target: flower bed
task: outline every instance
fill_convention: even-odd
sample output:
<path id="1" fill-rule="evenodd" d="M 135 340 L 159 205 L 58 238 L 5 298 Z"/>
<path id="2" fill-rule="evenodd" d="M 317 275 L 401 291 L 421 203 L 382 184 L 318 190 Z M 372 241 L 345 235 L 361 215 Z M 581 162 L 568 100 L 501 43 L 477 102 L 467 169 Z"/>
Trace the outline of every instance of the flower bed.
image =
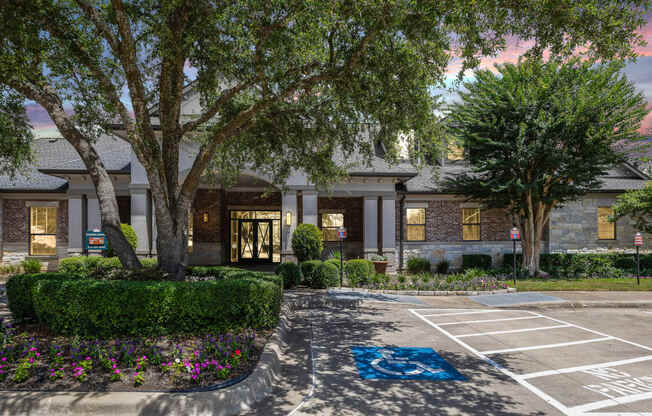
<path id="1" fill-rule="evenodd" d="M 108 341 L 49 336 L 40 333 L 28 326 L 13 328 L 0 322 L 0 390 L 31 390 L 112 391 L 147 390 L 170 391 L 199 389 L 238 379 L 248 374 L 256 364 L 271 330 L 256 333 L 252 330 L 202 336 L 143 338 L 116 338 Z"/>
<path id="2" fill-rule="evenodd" d="M 370 289 L 385 290 L 407 290 L 430 291 L 490 291 L 504 289 L 508 288 L 504 278 L 496 276 L 489 276 L 487 272 L 479 269 L 469 269 L 463 273 L 457 274 L 435 274 L 425 273 L 408 275 L 400 274 L 396 276 L 378 275 L 372 276 L 370 282 L 362 286 Z"/>

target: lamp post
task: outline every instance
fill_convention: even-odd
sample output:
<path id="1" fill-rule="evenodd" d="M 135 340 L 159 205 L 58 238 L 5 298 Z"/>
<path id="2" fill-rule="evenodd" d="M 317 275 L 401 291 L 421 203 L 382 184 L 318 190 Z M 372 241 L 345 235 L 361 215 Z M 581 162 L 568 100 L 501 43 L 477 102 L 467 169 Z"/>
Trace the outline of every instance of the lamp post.
<path id="1" fill-rule="evenodd" d="M 639 231 L 635 235 L 634 240 L 634 244 L 636 248 L 636 252 L 637 274 L 637 285 L 640 285 L 640 255 L 639 250 L 641 245 L 642 247 L 643 241 L 642 235 Z"/>
<path id="2" fill-rule="evenodd" d="M 510 232 L 510 237 L 513 242 L 513 279 L 515 287 L 516 287 L 516 241 L 520 239 L 519 230 L 517 227 L 513 227 Z"/>
<path id="3" fill-rule="evenodd" d="M 338 234 L 340 245 L 340 289 L 343 285 L 343 259 L 344 255 L 343 244 L 344 239 L 347 237 L 347 229 L 343 226 L 338 228 Z"/>

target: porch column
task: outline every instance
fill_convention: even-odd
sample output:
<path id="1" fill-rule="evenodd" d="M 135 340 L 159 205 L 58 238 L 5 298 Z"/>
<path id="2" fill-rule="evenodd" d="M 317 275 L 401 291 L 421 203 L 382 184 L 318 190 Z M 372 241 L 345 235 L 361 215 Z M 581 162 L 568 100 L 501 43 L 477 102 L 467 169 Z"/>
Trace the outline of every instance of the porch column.
<path id="1" fill-rule="evenodd" d="M 378 253 L 378 196 L 364 196 L 364 213 L 363 230 L 364 252 L 364 256 L 367 260 L 373 255 Z"/>
<path id="2" fill-rule="evenodd" d="M 87 219 L 88 223 L 87 228 L 90 230 L 97 229 L 101 229 L 101 215 L 99 206 L 99 202 L 95 194 L 88 194 L 87 197 Z"/>
<path id="3" fill-rule="evenodd" d="M 303 191 L 302 194 L 303 219 L 303 223 L 309 224 L 318 225 L 318 195 L 317 191 Z"/>
<path id="4" fill-rule="evenodd" d="M 382 254 L 387 258 L 388 262 L 387 273 L 393 274 L 396 273 L 396 268 L 397 264 L 396 259 L 396 207 L 396 201 L 395 196 L 390 196 L 386 197 L 382 197 Z"/>
<path id="5" fill-rule="evenodd" d="M 138 241 L 136 251 L 136 255 L 149 255 L 149 249 L 148 212 L 147 189 L 136 188 L 132 186 L 130 189 L 131 199 L 131 225 L 138 237 Z"/>
<path id="6" fill-rule="evenodd" d="M 282 194 L 282 211 L 281 215 L 282 233 L 282 242 L 281 261 L 291 261 L 296 262 L 297 260 L 292 249 L 291 241 L 294 230 L 298 223 L 298 210 L 297 191 L 288 191 Z M 287 223 L 287 217 L 289 213 L 291 220 L 289 226 Z"/>
<path id="7" fill-rule="evenodd" d="M 82 195 L 68 195 L 68 255 L 80 255 L 83 251 L 83 238 L 84 232 L 82 223 L 83 219 L 82 202 Z"/>

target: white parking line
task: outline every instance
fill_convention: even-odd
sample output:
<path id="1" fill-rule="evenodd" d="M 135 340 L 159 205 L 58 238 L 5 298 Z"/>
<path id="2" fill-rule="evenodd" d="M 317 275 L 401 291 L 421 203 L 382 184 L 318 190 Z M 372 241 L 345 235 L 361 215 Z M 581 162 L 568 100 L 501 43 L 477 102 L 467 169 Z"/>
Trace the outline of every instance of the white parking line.
<path id="1" fill-rule="evenodd" d="M 505 349 L 497 350 L 482 351 L 479 353 L 486 355 L 514 352 L 527 351 L 542 349 L 555 348 L 577 345 L 582 344 L 598 342 L 605 341 L 613 339 L 613 337 L 607 337 L 597 338 L 585 340 L 569 342 L 552 344 L 545 344 L 525 347 L 521 347 Z"/>
<path id="2" fill-rule="evenodd" d="M 566 324 L 564 325 L 559 325 L 540 327 L 519 329 L 515 330 L 508 330 L 498 331 L 479 333 L 473 333 L 460 335 L 456 335 L 458 338 L 471 337 L 493 335 L 508 334 L 533 331 L 546 330 L 570 327 L 571 325 Z"/>
<path id="3" fill-rule="evenodd" d="M 533 316 L 522 317 L 439 323 L 435 323 L 415 310 L 411 309 L 412 314 L 499 370 L 513 379 L 562 413 L 569 416 L 596 416 L 619 415 L 623 416 L 636 415 L 645 415 L 652 416 L 650 413 L 587 413 L 597 409 L 645 400 L 652 399 L 652 392 L 643 393 L 617 397 L 572 407 L 567 406 L 527 381 L 529 379 L 549 375 L 601 368 L 605 368 L 638 362 L 652 360 L 652 355 L 631 359 L 556 370 L 550 370 L 526 374 L 518 374 L 509 370 L 487 356 L 489 354 L 495 354 L 507 352 L 520 351 L 584 344 L 591 342 L 613 340 L 625 343 L 652 352 L 652 347 L 647 346 L 603 333 L 564 321 L 546 316 L 535 312 L 525 311 Z M 575 328 L 589 332 L 601 337 L 588 340 L 562 343 L 481 352 L 460 339 L 480 334 L 489 334 L 487 333 L 467 334 L 456 336 L 445 330 L 442 326 L 463 324 L 506 321 L 537 318 L 547 319 L 558 323 L 562 326 Z M 511 333 L 511 331 L 495 331 L 500 332 Z M 521 330 L 515 330 L 519 332 L 526 332 Z"/>
<path id="4" fill-rule="evenodd" d="M 465 315 L 478 314 L 483 314 L 490 313 L 503 312 L 505 311 L 497 310 L 499 311 L 493 310 L 472 310 L 474 311 L 456 312 L 451 313 L 435 314 L 427 314 L 421 315 L 426 317 L 447 316 Z"/>
<path id="5" fill-rule="evenodd" d="M 588 370 L 613 367 L 631 364 L 646 361 L 652 360 L 652 354 L 647 356 L 639 357 L 631 359 L 588 365 L 551 370 L 542 371 L 530 373 L 522 375 L 522 378 L 527 379 L 570 373 Z"/>
<path id="6" fill-rule="evenodd" d="M 541 319 L 541 316 L 528 316 L 524 317 L 507 318 L 495 319 L 482 320 L 468 321 L 458 321 L 452 322 L 438 323 L 435 325 L 442 326 L 447 325 L 468 324 L 496 322 L 509 321 L 517 320 L 534 319 Z"/>

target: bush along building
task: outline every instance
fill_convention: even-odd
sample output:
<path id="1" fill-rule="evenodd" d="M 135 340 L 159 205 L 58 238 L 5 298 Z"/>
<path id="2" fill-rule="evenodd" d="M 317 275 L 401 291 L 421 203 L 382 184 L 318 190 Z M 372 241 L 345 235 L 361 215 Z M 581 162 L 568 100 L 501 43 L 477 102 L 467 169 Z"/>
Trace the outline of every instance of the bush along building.
<path id="1" fill-rule="evenodd" d="M 324 191 L 317 189 L 299 172 L 290 177 L 283 190 L 275 188 L 265 176 L 253 171 L 242 171 L 236 183 L 226 188 L 206 179 L 198 191 L 190 215 L 188 252 L 190 265 L 234 264 L 239 265 L 274 263 L 295 259 L 290 239 L 293 231 L 299 223 L 314 223 L 322 232 L 326 254 L 339 250 L 337 230 L 341 225 L 348 229 L 343 251 L 347 258 L 367 258 L 379 254 L 388 258 L 388 272 L 394 272 L 411 257 L 424 257 L 434 264 L 446 259 L 455 268 L 460 268 L 464 254 L 490 254 L 494 267 L 502 264 L 503 254 L 512 251 L 509 231 L 513 225 L 511 216 L 504 210 L 484 208 L 481 203 L 465 202 L 464 197 L 444 193 L 433 178 L 434 168 L 417 171 L 409 162 L 390 165 L 384 160 L 382 148 L 376 145 L 376 153 L 369 164 L 347 160 L 349 179 Z M 54 265 L 59 258 L 82 254 L 85 231 L 100 228 L 99 206 L 93 185 L 83 164 L 72 147 L 64 139 L 47 138 L 35 140 L 35 162 L 14 177 L 0 176 L 0 250 L 3 264 L 15 264 L 32 257 Z M 635 231 L 629 218 L 611 224 L 608 220 L 616 196 L 625 191 L 644 187 L 649 177 L 633 166 L 624 163 L 601 178 L 601 186 L 581 199 L 554 211 L 544 234 L 543 253 L 589 250 L 614 250 L 631 248 Z M 144 257 L 156 255 L 157 234 L 149 187 L 144 170 L 127 143 L 116 137 L 106 135 L 97 140 L 96 147 L 115 184 L 121 221 L 132 226 L 138 237 L 136 253 Z M 454 150 L 437 167 L 441 179 L 462 172 L 468 167 Z M 183 110 L 191 115 L 199 104 L 198 95 L 191 95 Z M 192 157 L 182 157 L 182 175 L 190 166 Z M 197 147 L 189 143 L 183 150 L 187 156 L 194 155 Z"/>

